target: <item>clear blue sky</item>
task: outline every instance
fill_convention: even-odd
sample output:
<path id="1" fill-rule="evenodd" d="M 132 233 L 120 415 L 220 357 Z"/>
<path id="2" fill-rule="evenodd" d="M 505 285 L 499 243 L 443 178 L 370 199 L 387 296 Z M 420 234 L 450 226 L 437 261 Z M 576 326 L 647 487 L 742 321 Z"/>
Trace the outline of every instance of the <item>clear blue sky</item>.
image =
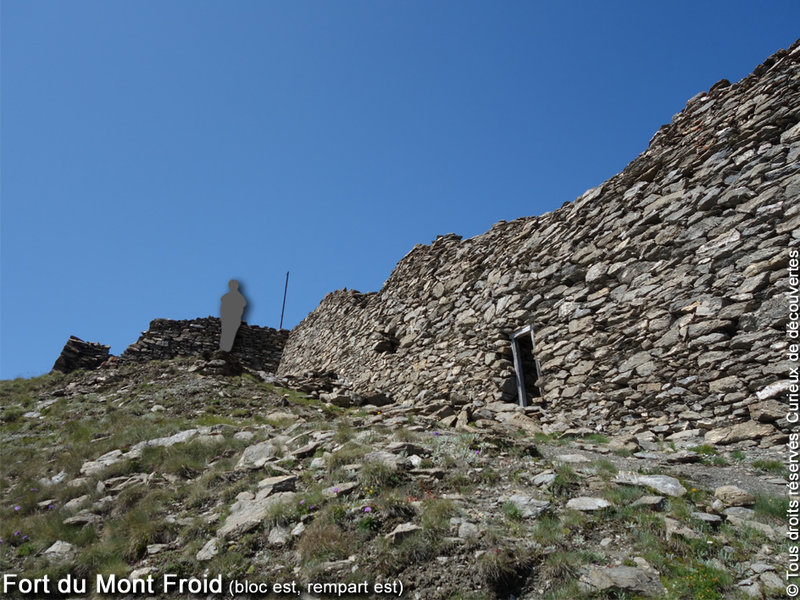
<path id="1" fill-rule="evenodd" d="M 499 220 L 543 214 L 614 175 L 646 148 L 651 135 L 693 96 L 722 78 L 738 81 L 775 50 L 789 46 L 800 33 L 799 2 L 712 2 L 368 1 L 49 1 L 3 0 L 1 5 L 0 256 L 0 378 L 48 372 L 69 335 L 109 344 L 117 355 L 156 317 L 179 319 L 215 315 L 228 279 L 238 277 L 251 304 L 249 323 L 278 327 L 285 271 L 291 271 L 285 326 L 293 327 L 330 291 L 345 287 L 377 291 L 398 260 L 416 243 L 429 243 L 439 234 L 477 235 Z"/>

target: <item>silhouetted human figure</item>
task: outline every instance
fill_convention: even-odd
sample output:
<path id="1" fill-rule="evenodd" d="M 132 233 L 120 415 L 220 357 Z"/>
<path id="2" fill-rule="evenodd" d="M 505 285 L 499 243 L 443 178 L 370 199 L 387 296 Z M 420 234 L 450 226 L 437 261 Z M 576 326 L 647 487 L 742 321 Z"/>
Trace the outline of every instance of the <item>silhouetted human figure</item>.
<path id="1" fill-rule="evenodd" d="M 243 312 L 247 303 L 244 297 L 238 290 L 239 284 L 237 280 L 233 279 L 229 281 L 229 292 L 222 296 L 220 309 L 221 321 L 220 350 L 227 352 L 231 351 L 238 329 L 241 323 Z"/>

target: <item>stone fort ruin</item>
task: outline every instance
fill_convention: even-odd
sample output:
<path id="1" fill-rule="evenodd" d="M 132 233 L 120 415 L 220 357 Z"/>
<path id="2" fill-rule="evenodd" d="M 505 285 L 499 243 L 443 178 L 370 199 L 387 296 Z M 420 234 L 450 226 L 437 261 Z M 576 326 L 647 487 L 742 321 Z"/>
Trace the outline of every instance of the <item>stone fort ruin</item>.
<path id="1" fill-rule="evenodd" d="M 545 426 L 561 419 L 595 429 L 619 429 L 643 420 L 675 430 L 690 428 L 712 429 L 738 422 L 750 423 L 752 436 L 773 444 L 787 427 L 778 397 L 785 391 L 790 249 L 799 245 L 800 205 L 800 42 L 775 54 L 737 84 L 722 80 L 689 100 L 685 108 L 653 136 L 648 148 L 619 174 L 551 213 L 496 224 L 484 234 L 465 240 L 453 233 L 439 237 L 430 245 L 416 245 L 398 264 L 379 292 L 334 291 L 288 335 L 263 327 L 243 332 L 239 358 L 253 368 L 274 371 L 281 377 L 304 378 L 325 374 L 365 397 L 380 397 L 407 403 L 516 404 Z M 198 353 L 216 345 L 219 323 L 206 318 L 200 322 L 155 320 L 143 337 L 122 355 L 122 360 L 142 360 Z"/>
<path id="2" fill-rule="evenodd" d="M 785 374 L 789 248 L 797 245 L 800 220 L 800 43 L 775 54 L 735 85 L 723 80 L 689 100 L 685 108 L 655 134 L 647 149 L 619 174 L 552 213 L 495 224 L 488 232 L 466 240 L 449 233 L 426 245 L 417 245 L 400 261 L 379 292 L 365 293 L 349 290 L 334 291 L 290 333 L 277 374 L 298 377 L 332 371 L 362 394 L 378 391 L 398 401 L 424 403 L 439 398 L 462 398 L 521 403 L 544 424 L 563 414 L 590 427 L 616 427 L 648 418 L 708 429 L 727 423 L 751 419 L 781 423 L 775 404 Z M 759 433 L 772 435 L 770 424 Z"/>

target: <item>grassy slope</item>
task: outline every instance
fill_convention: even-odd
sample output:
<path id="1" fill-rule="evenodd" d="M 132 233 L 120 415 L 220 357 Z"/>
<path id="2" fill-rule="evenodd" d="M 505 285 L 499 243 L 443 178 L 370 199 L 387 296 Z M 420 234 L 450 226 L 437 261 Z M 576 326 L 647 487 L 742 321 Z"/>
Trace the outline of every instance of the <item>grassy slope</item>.
<path id="1" fill-rule="evenodd" d="M 734 583 L 745 577 L 744 566 L 766 545 L 779 552 L 780 546 L 756 529 L 725 524 L 715 530 L 690 515 L 710 504 L 710 491 L 693 488 L 683 499 L 669 498 L 662 513 L 630 504 L 648 490 L 614 485 L 615 455 L 577 467 L 555 464 L 532 451 L 533 440 L 520 433 L 502 437 L 439 430 L 424 418 L 407 412 L 348 410 L 325 406 L 296 392 L 274 388 L 249 376 L 224 379 L 200 376 L 187 370 L 188 362 L 172 361 L 120 367 L 116 370 L 0 382 L 0 540 L 0 570 L 32 577 L 43 574 L 93 577 L 97 573 L 126 575 L 136 568 L 194 576 L 208 573 L 255 581 L 372 581 L 398 578 L 428 598 L 505 598 L 523 591 L 553 600 L 598 597 L 579 588 L 578 577 L 590 565 L 630 564 L 640 556 L 659 571 L 669 598 L 739 598 Z M 219 555 L 201 564 L 194 558 L 227 515 L 238 493 L 257 490 L 260 479 L 286 471 L 298 474 L 298 504 L 274 508 L 258 528 L 221 545 Z M 140 458 L 119 462 L 102 473 L 81 479 L 80 466 L 106 452 L 199 426 L 213 427 L 214 439 L 145 449 Z M 288 428 L 294 447 L 328 431 L 315 455 L 299 459 L 287 454 L 259 471 L 234 470 L 245 446 L 282 436 Z M 392 441 L 410 441 L 426 449 L 420 468 L 440 471 L 394 471 L 376 460 L 364 462 L 364 456 Z M 517 491 L 550 500 L 553 508 L 537 519 L 525 519 L 516 505 L 500 498 Z M 761 496 L 756 507 L 759 521 L 779 525 L 786 509 L 782 497 Z M 570 496 L 604 496 L 614 506 L 588 515 L 563 508 Z M 699 534 L 698 539 L 666 538 L 664 515 L 680 520 Z M 73 560 L 58 564 L 43 554 L 58 539 L 79 548 Z M 65 525 L 63 520 L 88 507 L 102 519 L 93 524 Z M 410 521 L 420 528 L 394 544 L 384 537 L 398 525 Z M 698 450 L 710 465 L 732 462 L 745 455 L 723 457 L 710 448 Z M 533 476 L 551 467 L 556 478 L 545 491 L 532 484 Z M 323 490 L 352 480 L 358 484 L 350 494 L 326 497 Z M 454 537 L 462 520 L 477 524 L 479 535 L 465 539 Z M 282 546 L 269 542 L 269 534 L 296 530 Z M 114 486 L 141 472 L 148 478 L 114 492 Z M 779 466 L 764 460 L 754 467 L 775 473 Z M 61 473 L 65 482 L 53 486 L 43 481 Z M 324 457 L 323 469 L 308 468 L 314 457 Z M 584 441 L 601 446 L 608 440 L 598 436 Z M 255 436 L 249 441 L 233 436 L 245 430 Z M 626 592 L 610 592 L 604 597 L 631 598 Z M 538 444 L 555 444 L 557 440 L 539 435 Z M 80 498 L 78 507 L 66 504 Z"/>

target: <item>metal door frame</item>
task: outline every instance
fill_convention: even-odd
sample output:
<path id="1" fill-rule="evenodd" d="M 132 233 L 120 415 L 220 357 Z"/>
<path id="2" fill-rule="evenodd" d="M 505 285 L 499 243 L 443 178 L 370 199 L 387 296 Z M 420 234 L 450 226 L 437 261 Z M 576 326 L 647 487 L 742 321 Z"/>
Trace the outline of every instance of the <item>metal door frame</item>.
<path id="1" fill-rule="evenodd" d="M 518 329 L 511 334 L 511 339 L 513 359 L 516 378 L 516 382 L 518 401 L 519 405 L 523 407 L 528 406 L 524 377 L 524 373 L 521 349 L 519 340 L 530 334 L 530 337 L 532 346 L 531 351 L 533 352 L 535 348 L 535 341 L 534 332 L 532 324 L 528 324 Z M 534 358 L 536 381 L 541 377 L 540 365 L 538 360 Z M 541 393 L 540 389 L 536 388 L 536 392 Z"/>

